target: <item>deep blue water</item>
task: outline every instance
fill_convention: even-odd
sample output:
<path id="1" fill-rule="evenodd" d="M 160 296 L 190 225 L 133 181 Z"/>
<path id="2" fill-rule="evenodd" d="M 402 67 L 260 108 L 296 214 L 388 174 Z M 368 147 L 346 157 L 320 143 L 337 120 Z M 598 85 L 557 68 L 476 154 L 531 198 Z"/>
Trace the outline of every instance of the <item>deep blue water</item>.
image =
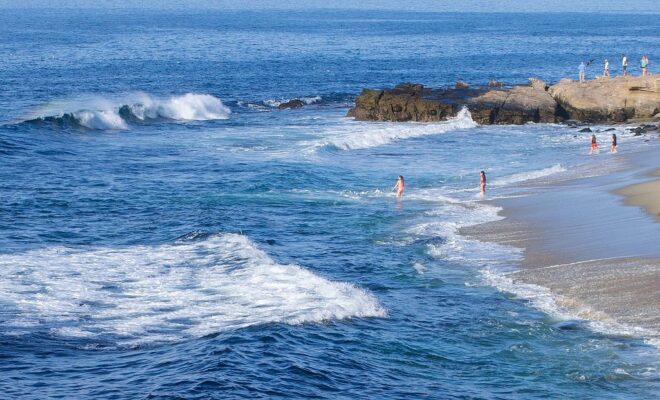
<path id="1" fill-rule="evenodd" d="M 354 95 L 364 87 L 383 87 L 406 81 L 449 86 L 459 78 L 478 85 L 495 78 L 513 85 L 535 75 L 552 81 L 575 74 L 580 60 L 597 60 L 589 75 L 599 73 L 601 59 L 608 57 L 616 75 L 619 54 L 626 51 L 633 63 L 645 52 L 652 61 L 660 59 L 660 24 L 654 15 L 482 13 L 426 13 L 373 11 L 7 10 L 0 13 L 0 122 L 0 397 L 13 398 L 467 398 L 550 398 L 637 399 L 657 397 L 660 389 L 658 350 L 645 338 L 592 329 L 586 321 L 574 320 L 496 287 L 498 272 L 514 268 L 521 254 L 515 249 L 468 240 L 457 233 L 458 227 L 496 219 L 497 209 L 478 200 L 478 170 L 485 169 L 490 177 L 489 199 L 509 195 L 526 179 L 551 176 L 585 162 L 585 139 L 570 127 L 553 125 L 479 127 L 467 115 L 439 125 L 358 123 L 344 117 Z M 639 149 L 649 144 L 619 128 L 621 148 Z M 277 103 L 298 96 L 311 103 L 300 110 L 276 110 Z M 406 195 L 398 202 L 390 191 L 398 174 L 406 175 Z"/>

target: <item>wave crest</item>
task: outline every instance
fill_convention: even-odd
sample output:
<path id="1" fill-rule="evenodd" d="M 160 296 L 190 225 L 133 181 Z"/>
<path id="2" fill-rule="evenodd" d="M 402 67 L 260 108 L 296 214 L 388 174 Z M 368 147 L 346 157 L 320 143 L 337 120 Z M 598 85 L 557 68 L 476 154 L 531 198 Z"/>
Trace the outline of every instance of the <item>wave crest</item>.
<path id="1" fill-rule="evenodd" d="M 75 126 L 98 130 L 123 130 L 129 128 L 129 122 L 156 120 L 160 119 L 180 121 L 220 120 L 229 118 L 231 110 L 223 104 L 221 100 L 211 95 L 188 93 L 183 95 L 166 98 L 154 97 L 144 93 L 136 93 L 120 99 L 111 99 L 100 97 L 79 100 L 75 100 L 47 106 L 35 116 L 28 118 L 24 122 L 35 124 L 48 124 L 60 127 Z"/>

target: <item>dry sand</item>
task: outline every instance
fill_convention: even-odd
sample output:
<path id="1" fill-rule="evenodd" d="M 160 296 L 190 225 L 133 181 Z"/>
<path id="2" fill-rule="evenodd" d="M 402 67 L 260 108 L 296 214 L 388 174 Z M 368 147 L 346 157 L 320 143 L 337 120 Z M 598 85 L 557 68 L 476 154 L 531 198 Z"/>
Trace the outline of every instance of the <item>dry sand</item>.
<path id="1" fill-rule="evenodd" d="M 660 220 L 660 179 L 633 185 L 624 188 L 617 191 L 617 193 L 625 197 L 625 203 L 630 205 L 639 206 L 645 209 L 650 214 L 659 220 Z M 656 176 L 660 176 L 660 169 L 658 169 L 651 175 Z"/>

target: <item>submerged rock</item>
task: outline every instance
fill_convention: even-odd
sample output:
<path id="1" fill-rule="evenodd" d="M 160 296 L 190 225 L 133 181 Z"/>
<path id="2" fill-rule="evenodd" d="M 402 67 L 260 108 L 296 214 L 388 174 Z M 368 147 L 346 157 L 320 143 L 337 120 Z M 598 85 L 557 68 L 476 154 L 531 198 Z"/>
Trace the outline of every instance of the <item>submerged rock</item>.
<path id="1" fill-rule="evenodd" d="M 356 99 L 355 106 L 349 110 L 348 115 L 359 120 L 390 121 L 441 121 L 454 116 L 464 107 L 468 107 L 474 120 L 481 124 L 523 124 L 529 122 L 551 123 L 569 121 L 577 124 L 587 122 L 623 122 L 629 119 L 650 119 L 660 112 L 660 93 L 653 77 L 628 77 L 591 81 L 584 83 L 565 80 L 551 86 L 542 80 L 531 78 L 528 86 L 515 86 L 508 88 L 490 85 L 482 88 L 472 88 L 460 80 L 453 89 L 429 89 L 420 84 L 408 83 L 400 84 L 391 89 L 374 90 L 366 88 Z"/>
<path id="2" fill-rule="evenodd" d="M 587 127 L 587 128 L 580 129 L 579 132 L 584 133 L 589 133 L 593 132 L 591 128 Z"/>
<path id="3" fill-rule="evenodd" d="M 279 105 L 277 109 L 291 109 L 300 108 L 304 106 L 305 104 L 302 100 L 298 99 L 293 99 L 291 100 L 286 102 Z"/>

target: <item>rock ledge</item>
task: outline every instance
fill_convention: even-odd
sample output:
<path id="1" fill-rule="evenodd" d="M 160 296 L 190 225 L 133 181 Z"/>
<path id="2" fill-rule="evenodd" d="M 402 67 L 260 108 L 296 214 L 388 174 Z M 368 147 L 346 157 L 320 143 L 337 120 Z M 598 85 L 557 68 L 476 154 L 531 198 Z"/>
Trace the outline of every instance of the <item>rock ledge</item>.
<path id="1" fill-rule="evenodd" d="M 417 121 L 424 122 L 441 121 L 454 116 L 464 107 L 468 107 L 474 120 L 481 124 L 523 124 L 528 122 L 553 123 L 569 120 L 592 123 L 599 122 L 625 122 L 629 120 L 654 120 L 660 112 L 660 76 L 642 77 L 621 77 L 610 79 L 597 79 L 583 83 L 567 80 L 563 80 L 551 86 L 539 79 L 530 79 L 529 86 L 497 87 L 472 87 L 463 84 L 447 89 L 429 89 L 420 84 L 406 83 L 400 84 L 391 89 L 364 89 L 356 99 L 354 107 L 349 110 L 348 116 L 360 120 L 383 121 Z"/>

